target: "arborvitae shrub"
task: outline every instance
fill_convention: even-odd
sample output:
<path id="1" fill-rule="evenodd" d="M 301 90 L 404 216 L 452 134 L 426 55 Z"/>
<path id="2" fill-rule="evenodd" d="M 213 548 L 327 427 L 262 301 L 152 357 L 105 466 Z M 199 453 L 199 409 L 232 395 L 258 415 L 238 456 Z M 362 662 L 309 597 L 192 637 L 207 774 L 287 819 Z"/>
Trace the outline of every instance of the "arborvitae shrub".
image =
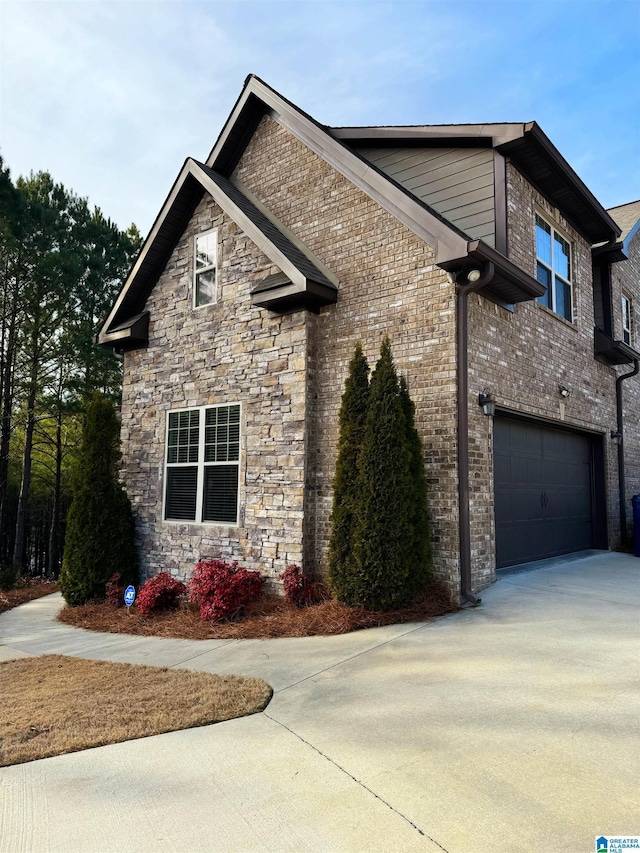
<path id="1" fill-rule="evenodd" d="M 238 566 L 237 562 L 230 564 L 220 560 L 200 561 L 193 571 L 188 587 L 190 600 L 199 605 L 201 618 L 213 622 L 236 617 L 247 604 L 261 594 L 264 579 L 260 573 L 247 570 Z"/>
<path id="2" fill-rule="evenodd" d="M 405 418 L 397 374 L 392 359 L 389 341 L 386 337 L 382 344 L 380 358 L 372 375 L 369 392 L 369 401 L 363 442 L 359 460 L 358 524 L 355 547 L 356 569 L 352 583 L 355 594 L 350 602 L 375 610 L 387 610 L 408 603 L 416 587 L 410 575 L 413 562 L 411 455 L 408 444 Z"/>
<path id="3" fill-rule="evenodd" d="M 185 584 L 174 578 L 167 572 L 161 572 L 146 581 L 141 588 L 136 600 L 137 608 L 141 614 L 170 610 L 176 610 L 187 594 L 187 588 Z"/>
<path id="4" fill-rule="evenodd" d="M 389 340 L 384 338 L 379 359 L 369 385 L 367 366 L 359 343 L 351 363 L 340 413 L 340 434 L 334 490 L 334 499 L 329 557 L 330 585 L 337 598 L 351 605 L 376 610 L 386 610 L 406 604 L 417 596 L 428 579 L 431 564 L 426 482 L 421 444 L 414 422 L 414 408 L 404 379 L 399 380 L 392 359 Z"/>
<path id="5" fill-rule="evenodd" d="M 409 571 L 409 590 L 413 584 L 416 596 L 430 578 L 432 566 L 430 526 L 428 504 L 427 485 L 421 441 L 415 425 L 415 407 L 410 397 L 406 380 L 402 375 L 399 381 L 400 398 L 405 418 L 405 426 L 410 459 L 410 471 L 411 489 L 409 498 L 410 522 L 412 530 L 412 543 L 411 556 L 414 564 Z"/>
<path id="6" fill-rule="evenodd" d="M 328 555 L 329 575 L 329 584 L 333 593 L 339 600 L 350 602 L 358 593 L 359 585 L 355 575 L 355 549 L 358 506 L 360 499 L 360 485 L 357 475 L 366 422 L 369 392 L 369 366 L 358 341 L 349 369 L 339 415 L 339 438 L 335 477 L 333 483 L 333 505 L 331 519 L 331 535 Z"/>
<path id="7" fill-rule="evenodd" d="M 115 573 L 119 573 L 121 583 L 125 586 L 138 583 L 138 571 L 135 547 L 135 531 L 130 502 L 118 479 L 119 443 L 119 427 L 112 401 L 96 392 L 87 411 L 79 462 L 73 484 L 73 498 L 67 519 L 67 529 L 63 562 L 60 578 L 61 592 L 69 605 L 79 605 L 91 600 L 104 599 L 106 583 Z"/>

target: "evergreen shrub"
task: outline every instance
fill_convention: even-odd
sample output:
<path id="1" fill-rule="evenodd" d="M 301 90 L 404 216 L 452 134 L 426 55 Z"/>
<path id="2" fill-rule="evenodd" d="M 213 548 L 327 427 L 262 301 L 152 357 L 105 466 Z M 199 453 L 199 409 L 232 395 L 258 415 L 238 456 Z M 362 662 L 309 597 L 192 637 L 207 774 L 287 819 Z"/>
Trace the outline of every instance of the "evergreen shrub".
<path id="1" fill-rule="evenodd" d="M 0 567 L 0 591 L 7 591 L 12 590 L 15 588 L 18 581 L 18 567 L 8 564 L 2 564 Z"/>
<path id="2" fill-rule="evenodd" d="M 228 563 L 221 560 L 200 561 L 193 571 L 188 586 L 190 600 L 199 606 L 201 618 L 215 622 L 237 616 L 250 601 L 261 595 L 264 579 L 261 574 L 238 566 L 238 562 Z"/>
<path id="3" fill-rule="evenodd" d="M 328 555 L 329 585 L 336 598 L 349 603 L 357 597 L 359 586 L 356 578 L 355 553 L 356 531 L 360 499 L 360 484 L 357 475 L 367 416 L 369 392 L 369 366 L 358 341 L 350 363 L 339 415 L 339 437 L 335 476 L 333 482 L 333 504 L 331 518 L 331 534 Z"/>
<path id="4" fill-rule="evenodd" d="M 161 572 L 146 581 L 141 588 L 136 599 L 136 605 L 140 613 L 144 615 L 150 612 L 176 610 L 187 594 L 187 588 L 185 584 L 174 578 L 167 572 Z"/>
<path id="5" fill-rule="evenodd" d="M 67 603 L 73 606 L 84 604 L 89 600 L 104 600 L 107 581 L 117 572 L 124 586 L 138 583 L 138 570 L 135 546 L 135 527 L 130 503 L 126 493 L 118 478 L 119 446 L 119 427 L 113 402 L 96 391 L 87 411 L 79 460 L 73 483 L 73 497 L 67 520 L 67 529 L 60 583 L 62 593 Z"/>
<path id="6" fill-rule="evenodd" d="M 414 421 L 414 408 L 404 379 L 399 379 L 393 362 L 389 340 L 385 338 L 381 346 L 380 357 L 367 388 L 362 352 L 359 344 L 351 364 L 340 414 L 340 434 L 334 491 L 331 540 L 329 550 L 329 581 L 335 596 L 347 604 L 374 610 L 388 610 L 403 606 L 416 598 L 428 579 L 431 561 L 426 482 L 421 445 Z"/>

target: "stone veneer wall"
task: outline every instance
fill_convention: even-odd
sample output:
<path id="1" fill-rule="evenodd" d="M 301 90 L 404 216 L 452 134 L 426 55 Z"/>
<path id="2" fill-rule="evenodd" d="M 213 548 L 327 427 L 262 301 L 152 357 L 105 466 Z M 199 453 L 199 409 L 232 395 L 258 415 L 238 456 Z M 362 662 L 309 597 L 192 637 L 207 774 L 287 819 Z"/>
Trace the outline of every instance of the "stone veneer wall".
<path id="1" fill-rule="evenodd" d="M 624 444 L 627 529 L 628 534 L 632 535 L 632 510 L 631 499 L 633 495 L 640 494 L 640 374 L 623 381 Z M 632 346 L 636 351 L 640 350 L 640 232 L 637 232 L 629 246 L 629 260 L 613 265 L 612 286 L 614 333 L 615 339 L 622 339 L 623 332 L 622 326 L 621 298 L 623 290 L 632 300 Z M 617 368 L 618 376 L 630 372 L 634 367 L 630 364 Z"/>
<path id="2" fill-rule="evenodd" d="M 289 563 L 302 561 L 306 411 L 307 316 L 302 312 L 280 318 L 251 306 L 250 289 L 256 281 L 276 271 L 269 260 L 206 195 L 175 249 L 146 306 L 150 313 L 149 347 L 125 354 L 122 434 L 124 453 L 124 478 L 134 507 L 143 572 L 148 577 L 164 569 L 184 579 L 200 558 L 230 558 L 273 577 Z M 166 419 L 168 410 L 218 403 L 241 403 L 240 524 L 236 527 L 162 521 Z M 194 235 L 218 227 L 219 262 L 218 269 L 219 303 L 196 309 L 192 307 Z"/>
<path id="3" fill-rule="evenodd" d="M 476 295 L 469 299 L 470 357 L 469 386 L 472 546 L 473 586 L 480 588 L 494 579 L 495 556 L 493 478 L 493 419 L 483 416 L 477 401 L 479 390 L 490 388 L 499 405 L 511 410 L 568 426 L 599 432 L 604 436 L 605 464 L 607 475 L 609 540 L 615 546 L 619 538 L 617 508 L 617 472 L 615 451 L 608 434 L 615 426 L 615 370 L 596 361 L 593 355 L 593 334 L 594 322 L 591 253 L 589 244 L 527 181 L 510 163 L 507 170 L 508 248 L 510 259 L 535 276 L 535 209 L 568 237 L 572 246 L 573 272 L 573 323 L 569 323 L 535 301 L 519 304 L 510 312 Z M 572 391 L 566 402 L 557 394 L 560 383 Z"/>
<path id="4" fill-rule="evenodd" d="M 454 289 L 448 275 L 434 265 L 433 250 L 307 148 L 273 119 L 265 116 L 233 174 L 340 279 L 338 303 L 308 317 L 307 498 L 305 517 L 305 569 L 318 574 L 325 574 L 338 429 L 338 414 L 348 368 L 356 342 L 360 340 L 371 367 L 375 367 L 382 338 L 388 333 L 397 368 L 405 374 L 416 409 L 417 425 L 424 442 L 429 483 L 435 565 L 437 574 L 456 590 L 458 586 L 458 541 L 457 514 Z"/>

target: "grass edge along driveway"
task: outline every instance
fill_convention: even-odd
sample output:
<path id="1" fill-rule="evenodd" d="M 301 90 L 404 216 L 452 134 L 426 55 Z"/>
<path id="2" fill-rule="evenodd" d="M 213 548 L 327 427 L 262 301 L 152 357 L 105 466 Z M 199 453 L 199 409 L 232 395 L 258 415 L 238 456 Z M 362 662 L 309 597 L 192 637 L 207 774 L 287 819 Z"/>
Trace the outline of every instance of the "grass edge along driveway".
<path id="1" fill-rule="evenodd" d="M 230 675 L 220 676 L 215 674 L 67 657 L 58 654 L 0 662 L 0 694 L 3 698 L 3 714 L 0 720 L 0 766 L 6 766 L 104 745 L 223 721 L 260 712 L 266 707 L 272 696 L 272 688 L 259 678 Z"/>

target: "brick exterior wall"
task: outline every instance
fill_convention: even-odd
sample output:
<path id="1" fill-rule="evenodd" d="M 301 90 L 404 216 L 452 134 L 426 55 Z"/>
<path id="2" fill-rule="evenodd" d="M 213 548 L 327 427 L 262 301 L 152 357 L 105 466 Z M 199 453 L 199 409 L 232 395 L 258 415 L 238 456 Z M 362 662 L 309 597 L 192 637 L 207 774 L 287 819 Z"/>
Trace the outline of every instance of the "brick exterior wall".
<path id="1" fill-rule="evenodd" d="M 416 422 L 424 444 L 429 485 L 435 572 L 455 590 L 458 586 L 458 552 L 456 451 L 455 292 L 449 276 L 434 265 L 434 251 L 269 117 L 263 119 L 236 169 L 235 176 L 340 279 L 339 302 L 308 318 L 309 397 L 307 432 L 307 506 L 305 516 L 305 568 L 312 573 L 325 574 L 329 536 L 332 489 L 338 433 L 338 414 L 348 366 L 358 339 L 372 368 L 376 365 L 382 338 L 388 333 L 397 369 L 405 374 L 416 409 Z"/>
<path id="2" fill-rule="evenodd" d="M 493 420 L 482 415 L 476 399 L 480 390 L 490 388 L 499 406 L 511 411 L 542 419 L 548 423 L 590 431 L 602 436 L 608 492 L 607 521 L 610 547 L 616 547 L 620 540 L 617 492 L 618 487 L 616 446 L 610 441 L 610 432 L 616 426 L 615 381 L 619 371 L 594 360 L 593 333 L 594 325 L 591 246 L 554 207 L 536 191 L 510 163 L 507 170 L 508 250 L 510 259 L 532 275 L 536 272 L 535 212 L 539 212 L 570 240 L 572 250 L 573 272 L 573 323 L 569 323 L 535 301 L 518 304 L 512 313 L 476 295 L 469 299 L 469 390 L 472 570 L 474 586 L 479 589 L 494 579 L 495 557 L 493 475 Z M 571 389 L 571 396 L 563 401 L 558 392 L 559 384 Z"/>
<path id="3" fill-rule="evenodd" d="M 433 250 L 288 132 L 273 117 L 264 116 L 233 175 L 339 279 L 339 301 L 315 314 L 301 311 L 280 317 L 251 305 L 251 286 L 278 269 L 205 194 L 146 304 L 150 314 L 149 347 L 125 354 L 122 428 L 124 477 L 135 510 L 143 572 L 147 577 L 165 569 L 185 579 L 199 558 L 232 558 L 273 578 L 291 562 L 300 563 L 309 574 L 325 575 L 340 404 L 349 362 L 359 339 L 373 370 L 383 336 L 389 335 L 396 366 L 407 378 L 423 443 L 429 486 L 435 572 L 455 593 L 459 586 L 456 409 L 455 288 L 449 276 L 435 265 Z M 535 302 L 520 304 L 512 313 L 476 295 L 469 298 L 469 389 L 472 579 L 476 591 L 495 580 L 492 419 L 483 416 L 476 400 L 479 390 L 489 388 L 504 409 L 604 435 L 610 543 L 618 544 L 617 464 L 608 432 L 615 427 L 615 379 L 619 372 L 593 359 L 593 309 L 590 246 L 510 164 L 507 171 L 509 257 L 535 275 L 535 206 L 572 241 L 574 323 L 568 323 Z M 240 518 L 238 527 L 166 522 L 162 519 L 167 411 L 219 403 L 241 403 Z M 194 236 L 213 227 L 219 229 L 218 303 L 197 310 L 192 307 Z M 626 441 L 629 492 L 640 491 L 640 450 L 637 433 L 640 382 L 625 386 L 626 402 L 635 409 L 636 436 Z M 637 278 L 624 286 L 640 305 Z M 573 391 L 565 402 L 558 396 L 559 383 Z"/>

